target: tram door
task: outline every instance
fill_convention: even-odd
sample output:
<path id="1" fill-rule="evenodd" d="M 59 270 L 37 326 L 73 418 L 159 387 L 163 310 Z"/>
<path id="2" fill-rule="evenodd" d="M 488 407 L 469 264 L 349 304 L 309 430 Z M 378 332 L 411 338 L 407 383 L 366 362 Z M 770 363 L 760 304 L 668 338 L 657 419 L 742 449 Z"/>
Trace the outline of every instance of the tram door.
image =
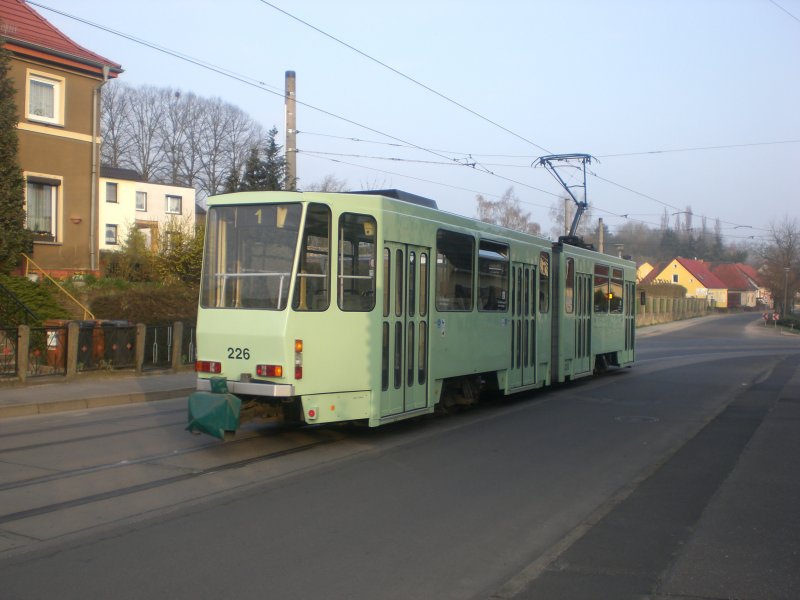
<path id="1" fill-rule="evenodd" d="M 624 310 L 626 323 L 625 350 L 631 350 L 634 348 L 635 331 L 635 317 L 636 313 L 635 296 L 635 283 L 631 282 L 625 282 Z"/>
<path id="2" fill-rule="evenodd" d="M 510 363 L 508 373 L 508 388 L 512 389 L 531 385 L 536 382 L 536 319 L 537 278 L 535 265 L 517 262 L 512 262 L 511 281 L 511 344 Z"/>
<path id="3" fill-rule="evenodd" d="M 383 417 L 428 407 L 428 346 L 429 340 L 430 248 L 387 242 L 383 252 L 384 265 L 382 339 L 382 375 L 381 416 Z"/>
<path id="4" fill-rule="evenodd" d="M 575 374 L 585 373 L 593 369 L 591 357 L 591 325 L 592 297 L 593 287 L 591 274 L 577 273 L 575 283 L 575 314 L 576 318 L 575 335 L 575 366 L 574 370 Z"/>

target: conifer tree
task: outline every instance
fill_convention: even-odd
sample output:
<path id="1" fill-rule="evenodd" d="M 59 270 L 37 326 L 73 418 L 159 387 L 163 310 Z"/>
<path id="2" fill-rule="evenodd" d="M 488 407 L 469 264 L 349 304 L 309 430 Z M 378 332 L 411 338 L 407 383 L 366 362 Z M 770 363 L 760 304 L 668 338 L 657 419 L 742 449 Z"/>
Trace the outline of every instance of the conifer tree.
<path id="1" fill-rule="evenodd" d="M 283 190 L 286 183 L 286 163 L 285 158 L 281 153 L 282 147 L 276 142 L 277 128 L 273 127 L 268 133 L 267 141 L 262 148 L 256 146 L 252 147 L 244 167 L 244 171 L 238 186 L 238 191 L 270 191 Z"/>
<path id="2" fill-rule="evenodd" d="M 0 37 L 0 232 L 0 273 L 8 273 L 18 265 L 22 252 L 28 251 L 31 244 L 31 234 L 25 228 L 24 197 L 24 181 L 18 160 L 18 141 L 16 127 L 18 120 L 15 101 L 15 89 L 10 78 L 10 56 L 3 46 L 4 42 Z"/>

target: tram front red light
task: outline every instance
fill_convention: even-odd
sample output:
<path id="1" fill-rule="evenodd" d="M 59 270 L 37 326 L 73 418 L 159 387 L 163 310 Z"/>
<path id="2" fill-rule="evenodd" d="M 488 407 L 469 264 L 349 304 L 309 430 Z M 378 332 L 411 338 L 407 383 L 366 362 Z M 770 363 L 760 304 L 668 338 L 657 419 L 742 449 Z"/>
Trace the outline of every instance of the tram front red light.
<path id="1" fill-rule="evenodd" d="M 262 377 L 283 377 L 283 369 L 281 365 L 257 365 L 256 370 L 256 375 Z"/>
<path id="2" fill-rule="evenodd" d="M 212 373 L 216 374 L 221 373 L 222 370 L 220 362 L 212 361 L 198 360 L 195 364 L 195 371 L 205 373 Z"/>

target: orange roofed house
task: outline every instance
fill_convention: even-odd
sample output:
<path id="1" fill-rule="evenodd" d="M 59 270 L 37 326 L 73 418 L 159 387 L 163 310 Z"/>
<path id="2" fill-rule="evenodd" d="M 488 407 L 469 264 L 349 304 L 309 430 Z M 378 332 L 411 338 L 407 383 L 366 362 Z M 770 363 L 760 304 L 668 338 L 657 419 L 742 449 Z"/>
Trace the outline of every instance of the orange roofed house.
<path id="1" fill-rule="evenodd" d="M 756 270 L 749 266 L 741 263 L 724 263 L 713 268 L 712 272 L 725 283 L 728 289 L 728 308 L 740 307 L 745 308 L 762 308 L 768 305 L 768 295 L 760 282 L 760 278 Z"/>
<path id="2" fill-rule="evenodd" d="M 713 301 L 715 306 L 719 308 L 724 308 L 728 306 L 728 290 L 726 284 L 711 272 L 709 263 L 699 260 L 695 260 L 678 257 L 668 263 L 665 267 L 660 265 L 655 267 L 644 279 L 644 283 L 660 281 L 681 285 L 687 290 L 686 297 L 699 298 L 706 298 L 709 302 Z"/>
<path id="3" fill-rule="evenodd" d="M 10 73 L 15 88 L 18 113 L 19 163 L 26 181 L 25 194 L 26 227 L 34 232 L 33 260 L 45 271 L 57 275 L 98 271 L 98 216 L 100 90 L 105 81 L 123 72 L 119 65 L 76 44 L 21 0 L 0 0 L 0 41 L 11 54 Z"/>

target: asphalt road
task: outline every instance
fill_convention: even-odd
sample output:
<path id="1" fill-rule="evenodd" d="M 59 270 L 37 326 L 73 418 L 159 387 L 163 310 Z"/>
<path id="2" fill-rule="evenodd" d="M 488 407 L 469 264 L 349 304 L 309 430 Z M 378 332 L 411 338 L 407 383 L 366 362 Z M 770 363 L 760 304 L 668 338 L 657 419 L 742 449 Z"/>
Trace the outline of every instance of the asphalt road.
<path id="1" fill-rule="evenodd" d="M 268 426 L 247 428 L 234 444 L 185 433 L 185 399 L 0 421 L 0 597 L 5 599 L 52 598 L 345 598 L 349 599 L 582 598 L 800 598 L 800 524 L 796 515 L 800 481 L 791 486 L 800 461 L 797 411 L 778 422 L 770 420 L 781 410 L 797 410 L 797 402 L 777 402 L 800 366 L 800 337 L 771 335 L 749 315 L 705 320 L 639 336 L 637 365 L 596 378 L 446 416 L 427 418 L 374 430 L 349 427 L 290 429 Z M 782 456 L 776 471 L 765 471 L 761 462 Z"/>

